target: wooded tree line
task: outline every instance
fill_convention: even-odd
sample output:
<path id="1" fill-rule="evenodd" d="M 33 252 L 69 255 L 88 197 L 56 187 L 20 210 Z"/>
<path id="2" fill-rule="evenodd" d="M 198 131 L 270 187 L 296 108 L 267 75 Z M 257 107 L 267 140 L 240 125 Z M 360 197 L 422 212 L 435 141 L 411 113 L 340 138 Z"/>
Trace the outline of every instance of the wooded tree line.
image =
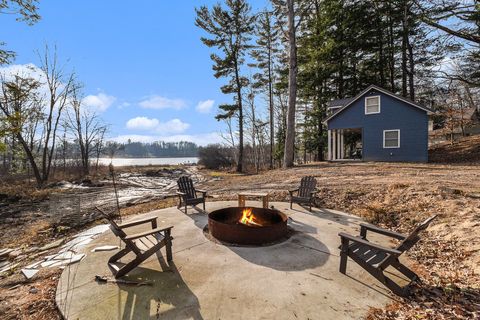
<path id="1" fill-rule="evenodd" d="M 186 141 L 174 142 L 157 141 L 152 143 L 146 143 L 130 141 L 126 143 L 120 143 L 116 144 L 116 149 L 115 156 L 120 157 L 130 157 L 134 158 L 147 157 L 196 157 L 198 154 L 198 147 L 195 143 Z M 110 143 L 107 143 L 106 151 L 110 148 Z M 107 156 L 108 152 L 105 152 L 101 155 Z"/>
<path id="2" fill-rule="evenodd" d="M 326 145 L 326 132 L 323 122 L 326 117 L 327 105 L 331 100 L 353 97 L 372 83 L 438 111 L 439 125 L 445 124 L 452 103 L 446 103 L 446 96 L 453 98 L 461 91 L 469 104 L 453 104 L 453 108 L 478 107 L 480 100 L 480 1 L 408 0 L 374 1 L 321 0 L 272 0 L 267 8 L 254 13 L 247 0 L 226 0 L 210 8 L 204 6 L 197 8 L 196 25 L 206 31 L 201 41 L 212 49 L 214 77 L 227 79 L 221 90 L 224 94 L 233 96 L 232 103 L 221 105 L 217 119 L 227 122 L 228 131 L 224 136 L 228 147 L 236 150 L 237 170 L 242 171 L 245 165 L 261 168 L 293 165 L 294 157 L 299 161 L 310 159 L 323 160 Z M 244 154 L 244 144 L 253 149 L 247 163 Z"/>

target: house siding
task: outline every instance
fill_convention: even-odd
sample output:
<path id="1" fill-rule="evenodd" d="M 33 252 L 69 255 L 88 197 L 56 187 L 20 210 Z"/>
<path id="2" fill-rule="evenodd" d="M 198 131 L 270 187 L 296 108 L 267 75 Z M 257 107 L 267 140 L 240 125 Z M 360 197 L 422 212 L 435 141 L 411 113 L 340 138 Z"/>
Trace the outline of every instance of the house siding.
<path id="1" fill-rule="evenodd" d="M 379 91 L 373 89 L 369 91 L 338 115 L 328 121 L 328 130 L 337 129 L 358 128 L 362 128 L 363 150 L 363 161 L 392 161 L 415 162 L 428 162 L 428 117 L 427 112 Z M 383 148 L 383 130 L 400 129 L 400 148 Z M 365 115 L 365 96 L 381 96 L 381 111 L 377 114 Z"/>

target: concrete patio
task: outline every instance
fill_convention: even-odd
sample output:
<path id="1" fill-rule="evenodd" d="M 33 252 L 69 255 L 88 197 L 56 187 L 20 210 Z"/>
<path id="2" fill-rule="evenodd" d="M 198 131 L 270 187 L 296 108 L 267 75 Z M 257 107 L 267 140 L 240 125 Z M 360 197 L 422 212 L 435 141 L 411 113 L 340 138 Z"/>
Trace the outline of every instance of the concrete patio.
<path id="1" fill-rule="evenodd" d="M 207 223 L 207 216 L 199 209 L 190 209 L 187 215 L 174 207 L 148 213 L 144 216 L 158 215 L 159 226 L 173 226 L 173 262 L 169 266 L 163 257 L 165 251 L 153 256 L 123 279 L 128 280 L 153 282 L 153 286 L 136 286 L 110 283 L 101 285 L 94 280 L 95 275 L 112 276 L 106 262 L 114 252 L 89 252 L 93 248 L 104 245 L 118 245 L 119 241 L 109 230 L 86 247 L 87 256 L 80 262 L 65 269 L 58 284 L 56 300 L 59 309 L 66 319 L 298 319 L 357 319 L 363 317 L 370 307 L 382 307 L 392 299 L 390 293 L 379 283 L 350 260 L 347 267 L 348 277 L 338 272 L 339 262 L 339 231 L 357 234 L 361 218 L 332 210 L 314 209 L 312 213 L 298 206 L 291 210 L 288 203 L 275 202 L 271 204 L 292 218 L 288 225 L 296 231 L 287 241 L 266 247 L 243 247 L 225 246 L 208 240 L 202 231 Z M 207 211 L 238 204 L 234 201 L 207 202 Z M 262 206 L 259 202 L 249 202 L 248 205 Z M 131 232 L 135 233 L 143 229 L 133 227 Z M 384 243 L 386 239 L 371 237 Z"/>

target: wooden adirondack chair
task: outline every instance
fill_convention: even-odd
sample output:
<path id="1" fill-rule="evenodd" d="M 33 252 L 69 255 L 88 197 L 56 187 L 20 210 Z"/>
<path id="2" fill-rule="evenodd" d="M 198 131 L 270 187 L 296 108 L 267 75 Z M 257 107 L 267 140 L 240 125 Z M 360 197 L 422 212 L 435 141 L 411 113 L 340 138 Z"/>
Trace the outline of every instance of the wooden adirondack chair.
<path id="1" fill-rule="evenodd" d="M 124 242 L 125 248 L 113 255 L 108 261 L 109 267 L 116 278 L 120 278 L 138 266 L 144 261 L 163 247 L 166 247 L 166 253 L 167 261 L 172 261 L 172 243 L 171 230 L 173 226 L 165 228 L 157 228 L 157 217 L 153 217 L 141 219 L 130 222 L 119 224 L 116 222 L 112 215 L 109 215 L 100 209 L 96 208 L 99 213 L 109 222 L 111 231 Z M 124 229 L 148 223 L 151 223 L 151 229 L 140 233 L 128 235 L 125 233 Z M 128 253 L 133 253 L 136 257 L 131 261 L 120 267 L 115 264 Z"/>
<path id="2" fill-rule="evenodd" d="M 289 191 L 290 195 L 290 209 L 293 203 L 302 204 L 309 204 L 309 211 L 312 211 L 312 206 L 314 199 L 314 197 L 317 191 L 316 187 L 317 183 L 316 179 L 312 176 L 306 176 L 301 179 L 300 187 Z M 296 195 L 293 194 L 296 192 Z"/>
<path id="3" fill-rule="evenodd" d="M 203 210 L 205 210 L 205 202 L 207 191 L 203 190 L 196 189 L 193 185 L 192 179 L 186 176 L 182 176 L 177 180 L 178 188 L 177 194 L 179 197 L 179 201 L 178 208 L 180 208 L 183 204 L 185 208 L 185 215 L 187 212 L 187 205 L 196 205 L 203 202 Z M 201 193 L 200 198 L 197 194 Z"/>
<path id="4" fill-rule="evenodd" d="M 411 270 L 399 261 L 399 256 L 414 246 L 420 239 L 418 235 L 423 230 L 436 218 L 436 214 L 418 225 L 408 236 L 402 234 L 366 224 L 360 224 L 361 228 L 359 237 L 350 235 L 345 233 L 339 233 L 341 240 L 341 251 L 340 272 L 346 274 L 347 257 L 349 257 L 382 283 L 394 293 L 400 296 L 407 296 L 409 293 L 409 287 L 415 281 L 420 280 L 418 276 Z M 401 242 L 395 249 L 387 248 L 371 242 L 367 241 L 367 231 L 373 232 L 401 240 Z M 389 265 L 396 269 L 410 280 L 406 286 L 402 287 L 388 277 L 384 271 Z"/>

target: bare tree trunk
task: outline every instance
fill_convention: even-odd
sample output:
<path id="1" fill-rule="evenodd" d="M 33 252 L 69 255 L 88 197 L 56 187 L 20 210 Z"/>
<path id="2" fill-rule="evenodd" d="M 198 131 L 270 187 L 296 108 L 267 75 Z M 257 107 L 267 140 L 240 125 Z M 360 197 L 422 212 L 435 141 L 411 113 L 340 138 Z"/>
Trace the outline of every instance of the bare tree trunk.
<path id="1" fill-rule="evenodd" d="M 407 1 L 405 0 L 404 7 L 404 12 L 402 22 L 402 96 L 406 98 L 407 96 L 407 76 L 408 72 L 407 65 L 407 51 L 408 33 L 408 29 L 407 25 L 408 25 L 407 15 L 408 11 L 407 6 Z"/>
<path id="2" fill-rule="evenodd" d="M 238 59 L 235 59 L 235 77 L 237 88 L 237 100 L 239 111 L 238 115 L 239 129 L 239 150 L 237 168 L 236 172 L 243 172 L 243 166 L 244 146 L 244 131 L 243 127 L 244 121 L 243 112 L 242 95 L 241 91 L 242 85 L 240 79 L 238 63 Z"/>
<path id="3" fill-rule="evenodd" d="M 52 57 L 50 58 L 48 46 L 46 48 L 42 61 L 41 69 L 45 76 L 49 94 L 48 109 L 48 114 L 46 119 L 42 145 L 42 186 L 48 181 L 53 157 L 55 151 L 56 135 L 62 112 L 66 105 L 67 104 L 73 82 L 74 75 L 70 74 L 67 78 L 58 65 L 56 48 Z"/>
<path id="4" fill-rule="evenodd" d="M 298 72 L 297 59 L 296 33 L 294 0 L 287 0 L 288 20 L 288 30 L 289 52 L 289 76 L 288 91 L 289 95 L 288 99 L 287 122 L 284 155 L 284 168 L 293 167 L 294 163 L 294 154 L 295 132 L 295 112 L 296 106 L 297 84 L 297 76 Z"/>
<path id="5" fill-rule="evenodd" d="M 33 155 L 30 148 L 29 149 L 28 145 L 23 138 L 21 134 L 22 133 L 17 133 L 17 138 L 24 148 L 24 150 L 32 168 L 37 184 L 38 188 L 43 186 L 43 180 L 38 167 L 36 163 Z"/>
<path id="6" fill-rule="evenodd" d="M 275 141 L 274 136 L 274 113 L 273 92 L 273 88 L 272 63 L 272 57 L 271 48 L 269 48 L 269 66 L 268 70 L 269 86 L 268 88 L 269 92 L 269 109 L 270 131 L 270 149 L 269 162 L 270 160 L 269 168 L 273 170 L 274 164 L 274 159 L 273 161 L 274 153 L 274 145 Z"/>
<path id="7" fill-rule="evenodd" d="M 407 35 L 407 46 L 408 52 L 409 66 L 409 70 L 408 74 L 409 78 L 409 95 L 411 100 L 414 101 L 415 99 L 414 75 L 415 69 L 414 70 L 415 65 L 412 45 L 411 45 L 409 37 Z"/>
<path id="8" fill-rule="evenodd" d="M 378 66 L 379 66 L 378 70 L 380 78 L 380 84 L 382 88 L 385 87 L 386 80 L 385 79 L 385 69 L 384 48 L 384 39 L 383 41 L 384 36 L 381 21 L 381 17 L 378 13 L 377 20 L 377 28 L 379 47 L 379 62 Z"/>
<path id="9" fill-rule="evenodd" d="M 389 53 L 388 51 L 389 58 L 388 56 L 390 88 L 393 93 L 396 89 L 395 84 L 395 58 L 394 37 L 392 15 L 392 9 L 391 4 L 388 4 L 389 8 L 388 21 L 388 47 Z"/>

